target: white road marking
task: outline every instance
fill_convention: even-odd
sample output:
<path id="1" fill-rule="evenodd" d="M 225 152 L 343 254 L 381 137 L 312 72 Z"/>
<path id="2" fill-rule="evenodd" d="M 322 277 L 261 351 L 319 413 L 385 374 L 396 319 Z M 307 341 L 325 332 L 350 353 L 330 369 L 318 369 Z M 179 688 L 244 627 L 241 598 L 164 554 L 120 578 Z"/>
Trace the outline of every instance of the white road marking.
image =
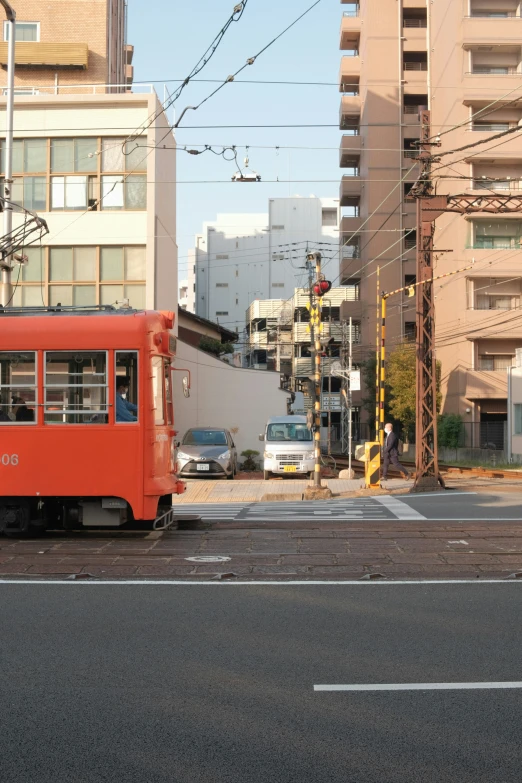
<path id="1" fill-rule="evenodd" d="M 465 540 L 450 540 L 449 539 L 448 544 L 460 544 L 464 545 L 469 546 L 469 542 Z"/>
<path id="2" fill-rule="evenodd" d="M 477 495 L 477 492 L 465 491 L 442 490 L 435 493 L 421 493 L 415 494 L 415 499 L 422 500 L 423 498 L 430 497 L 444 498 L 451 497 L 459 495 Z"/>
<path id="3" fill-rule="evenodd" d="M 385 495 L 383 496 L 378 496 L 374 499 L 390 510 L 399 520 L 426 520 L 426 517 L 421 514 L 396 497 L 397 496 Z"/>
<path id="4" fill-rule="evenodd" d="M 88 579 L 83 580 L 45 579 L 23 579 L 0 579 L 0 585 L 67 585 L 71 586 L 86 585 L 108 585 L 115 586 L 140 585 L 207 586 L 221 586 L 226 585 L 255 587 L 262 586 L 284 587 L 289 586 L 356 586 L 360 587 L 379 586 L 442 585 L 489 585 L 494 584 L 510 586 L 522 584 L 522 580 L 490 579 L 461 579 L 405 580 L 390 581 L 384 580 L 370 580 L 366 581 L 352 580 L 292 580 L 278 581 L 262 580 L 221 582 L 209 581 L 197 581 L 177 579 L 152 580 L 146 579 L 110 579 L 97 581 Z"/>
<path id="5" fill-rule="evenodd" d="M 507 682 L 471 682 L 449 683 L 406 683 L 384 684 L 337 684 L 314 685 L 314 691 L 350 691 L 354 692 L 371 691 L 412 691 L 435 690 L 483 690 L 506 689 L 522 689 L 522 682 L 519 681 Z"/>

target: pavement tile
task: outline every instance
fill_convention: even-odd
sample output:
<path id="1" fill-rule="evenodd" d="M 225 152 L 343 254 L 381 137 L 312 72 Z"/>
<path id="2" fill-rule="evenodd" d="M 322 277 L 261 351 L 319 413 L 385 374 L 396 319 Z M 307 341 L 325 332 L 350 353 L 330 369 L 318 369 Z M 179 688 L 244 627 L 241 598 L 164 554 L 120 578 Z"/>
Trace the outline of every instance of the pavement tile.
<path id="1" fill-rule="evenodd" d="M 5 563 L 0 565 L 0 575 L 13 574 L 17 574 L 26 573 L 29 567 L 28 565 L 15 564 L 9 563 Z"/>
<path id="2" fill-rule="evenodd" d="M 518 554 L 507 554 L 498 552 L 494 554 L 493 558 L 496 562 L 510 564 L 518 563 L 518 564 L 522 565 L 522 553 Z"/>
<path id="3" fill-rule="evenodd" d="M 441 555 L 446 563 L 455 565 L 466 564 L 470 564 L 479 565 L 484 563 L 499 562 L 496 558 L 491 555 L 480 553 L 463 553 L 461 554 L 445 553 Z"/>
<path id="4" fill-rule="evenodd" d="M 323 553 L 323 554 L 291 555 L 283 555 L 281 559 L 281 565 L 289 565 L 300 564 L 313 566 L 320 565 L 336 565 L 336 558 L 334 554 Z"/>
<path id="5" fill-rule="evenodd" d="M 293 538 L 307 539 L 322 538 L 326 539 L 335 537 L 334 531 L 320 530 L 315 531 L 311 530 L 309 531 L 290 531 L 290 537 Z"/>
<path id="6" fill-rule="evenodd" d="M 283 574 L 293 575 L 305 573 L 309 573 L 310 571 L 309 567 L 304 565 L 298 566 L 258 566 L 253 569 L 252 574 L 276 574 L 285 575 Z"/>
<path id="7" fill-rule="evenodd" d="M 59 575 L 64 574 L 68 575 L 73 574 L 79 574 L 82 570 L 82 565 L 77 566 L 69 565 L 65 566 L 41 563 L 42 564 L 30 566 L 26 572 L 30 574 L 38 574 L 47 575 L 54 574 Z"/>
<path id="8" fill-rule="evenodd" d="M 111 576 L 130 576 L 137 573 L 137 566 L 99 566 L 95 564 L 87 564 L 81 569 L 81 573 L 87 573 L 98 576 L 110 577 Z"/>
<path id="9" fill-rule="evenodd" d="M 317 566 L 312 568 L 311 571 L 314 576 L 322 578 L 332 575 L 338 576 L 345 575 L 349 578 L 353 577 L 355 575 L 362 575 L 370 571 L 367 566 L 360 564 L 361 565 L 339 566 Z"/>
<path id="10" fill-rule="evenodd" d="M 138 568 L 137 573 L 138 575 L 147 576 L 166 576 L 185 575 L 195 573 L 195 569 L 194 566 L 168 565 L 155 566 L 151 565 L 145 565 Z"/>
<path id="11" fill-rule="evenodd" d="M 481 564 L 479 567 L 481 571 L 490 572 L 497 572 L 502 573 L 505 575 L 516 572 L 522 571 L 522 561 L 520 561 L 520 567 L 517 568 L 513 563 Z"/>
<path id="12" fill-rule="evenodd" d="M 303 541 L 299 545 L 299 553 L 303 555 L 309 554 L 330 553 L 336 554 L 348 551 L 347 548 L 346 542 L 336 539 L 331 540 L 319 540 L 312 542 Z"/>
<path id="13" fill-rule="evenodd" d="M 362 553 L 353 554 L 341 553 L 336 556 L 336 565 L 348 565 L 370 563 L 388 564 L 392 562 L 391 558 L 392 556 L 385 553 L 380 554 L 370 553 L 366 554 Z"/>
<path id="14" fill-rule="evenodd" d="M 430 553 L 418 553 L 414 554 L 408 553 L 410 554 L 395 554 L 390 556 L 393 563 L 398 564 L 423 564 L 427 563 L 438 564 L 444 564 L 444 560 L 438 555 Z"/>

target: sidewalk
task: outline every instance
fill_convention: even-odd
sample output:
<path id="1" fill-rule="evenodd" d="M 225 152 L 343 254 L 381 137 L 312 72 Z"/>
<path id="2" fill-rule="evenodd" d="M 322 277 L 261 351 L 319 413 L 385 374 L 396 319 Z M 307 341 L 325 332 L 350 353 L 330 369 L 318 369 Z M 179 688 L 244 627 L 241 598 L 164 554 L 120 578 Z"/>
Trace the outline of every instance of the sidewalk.
<path id="1" fill-rule="evenodd" d="M 219 480 L 186 480 L 187 490 L 183 495 L 174 496 L 173 503 L 196 503 L 243 502 L 295 500 L 301 500 L 306 489 L 311 483 L 307 480 L 299 480 L 289 479 L 285 480 L 221 481 Z M 407 491 L 412 485 L 412 481 L 406 481 L 402 479 L 388 479 L 385 483 L 385 489 L 366 490 L 363 477 L 351 480 L 322 478 L 322 485 L 330 488 L 334 496 L 365 494 L 389 494 L 395 491 Z"/>
<path id="2" fill-rule="evenodd" d="M 522 522 L 503 523 L 477 522 L 464 523 L 424 522 L 371 522 L 319 523 L 315 522 L 285 523 L 275 521 L 260 528 L 254 523 L 234 522 L 218 522 L 210 529 L 173 531 L 166 533 L 74 533 L 47 536 L 39 540 L 18 541 L 0 538 L 0 578 L 62 578 L 67 577 L 102 578 L 208 579 L 231 573 L 231 579 L 289 579 L 350 580 L 377 573 L 388 579 L 429 578 L 503 578 L 522 569 Z"/>

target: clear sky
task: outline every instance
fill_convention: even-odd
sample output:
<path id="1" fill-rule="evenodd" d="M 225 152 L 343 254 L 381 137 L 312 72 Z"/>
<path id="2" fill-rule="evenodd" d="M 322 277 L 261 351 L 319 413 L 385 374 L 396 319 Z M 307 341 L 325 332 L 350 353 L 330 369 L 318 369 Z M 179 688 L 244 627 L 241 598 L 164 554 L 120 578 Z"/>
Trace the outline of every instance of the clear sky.
<path id="1" fill-rule="evenodd" d="M 336 84 L 340 62 L 339 39 L 342 6 L 338 0 L 322 0 L 315 8 L 241 74 L 237 79 L 309 82 L 329 82 L 330 86 L 279 85 L 271 84 L 229 84 L 197 111 L 187 111 L 176 134 L 177 145 L 177 233 L 180 280 L 186 276 L 187 253 L 204 221 L 214 220 L 218 212 L 265 212 L 268 198 L 292 195 L 338 197 L 340 174 L 338 163 L 338 149 L 341 135 L 337 127 L 340 97 Z M 182 80 L 192 69 L 232 12 L 235 0 L 171 0 L 129 1 L 128 42 L 134 45 L 134 81 L 155 81 L 158 94 L 163 99 L 163 84 L 171 80 Z M 230 27 L 217 52 L 198 78 L 222 80 L 235 71 L 312 4 L 313 0 L 249 0 L 241 20 Z M 250 167 L 262 176 L 262 183 L 232 183 L 230 178 L 237 169 L 236 165 L 210 153 L 195 157 L 179 150 L 196 144 L 249 146 Z M 176 118 L 187 105 L 195 105 L 219 85 L 201 82 L 188 85 L 175 105 Z M 295 128 L 190 128 L 186 126 L 235 125 L 279 125 L 299 125 Z M 323 147 L 328 149 L 281 150 L 277 153 L 275 146 Z M 220 180 L 222 184 L 184 184 L 203 180 Z M 329 128 L 302 128 L 307 124 L 331 124 Z M 167 116 L 172 123 L 174 114 L 171 108 Z M 245 149 L 240 149 L 240 162 L 245 157 Z M 266 146 L 271 149 L 257 149 L 255 145 Z M 287 183 L 288 179 L 308 181 Z"/>

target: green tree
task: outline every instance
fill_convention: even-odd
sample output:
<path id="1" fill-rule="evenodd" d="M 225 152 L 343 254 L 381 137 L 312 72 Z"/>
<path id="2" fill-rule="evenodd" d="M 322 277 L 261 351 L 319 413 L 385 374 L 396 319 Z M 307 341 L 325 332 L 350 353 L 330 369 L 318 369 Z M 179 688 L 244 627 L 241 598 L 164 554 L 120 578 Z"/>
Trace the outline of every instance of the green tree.
<path id="1" fill-rule="evenodd" d="M 448 448 L 457 449 L 463 445 L 464 431 L 463 421 L 461 416 L 457 414 L 446 414 L 439 417 L 438 426 L 438 441 L 440 446 Z"/>
<path id="2" fill-rule="evenodd" d="M 234 349 L 232 343 L 222 343 L 218 340 L 204 335 L 200 337 L 199 348 L 204 351 L 219 357 L 224 354 L 232 353 Z"/>
<path id="3" fill-rule="evenodd" d="M 389 396 L 389 410 L 392 417 L 402 425 L 404 437 L 412 438 L 415 432 L 416 412 L 416 347 L 410 343 L 399 344 L 390 354 L 387 363 L 386 373 Z M 440 386 L 441 370 L 441 364 L 437 362 L 436 374 L 437 392 L 437 410 L 440 410 L 441 400 Z"/>

